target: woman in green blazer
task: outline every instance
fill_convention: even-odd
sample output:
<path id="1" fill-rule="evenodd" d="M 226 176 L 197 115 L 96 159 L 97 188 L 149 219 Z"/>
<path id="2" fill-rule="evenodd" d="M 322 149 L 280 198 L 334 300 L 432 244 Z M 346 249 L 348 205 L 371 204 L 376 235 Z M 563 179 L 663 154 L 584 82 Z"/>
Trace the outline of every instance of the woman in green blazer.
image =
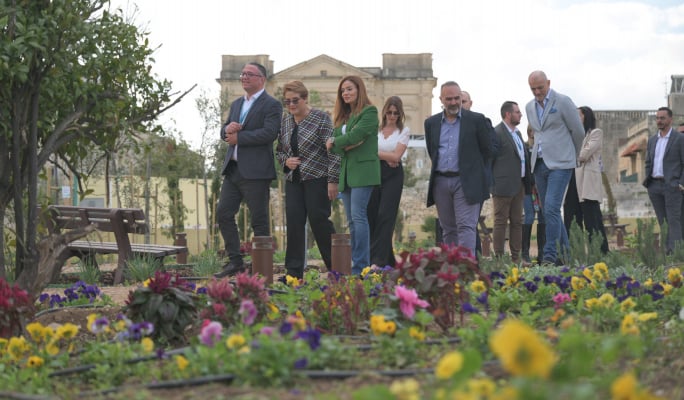
<path id="1" fill-rule="evenodd" d="M 332 138 L 327 141 L 327 150 L 341 155 L 339 188 L 343 202 L 351 236 L 352 256 L 352 274 L 358 275 L 370 262 L 370 232 L 367 214 L 367 205 L 374 186 L 380 185 L 380 164 L 378 156 L 378 147 L 377 134 L 379 122 L 377 109 L 369 100 L 363 80 L 357 76 L 346 76 L 340 81 L 333 117 L 335 127 Z"/>

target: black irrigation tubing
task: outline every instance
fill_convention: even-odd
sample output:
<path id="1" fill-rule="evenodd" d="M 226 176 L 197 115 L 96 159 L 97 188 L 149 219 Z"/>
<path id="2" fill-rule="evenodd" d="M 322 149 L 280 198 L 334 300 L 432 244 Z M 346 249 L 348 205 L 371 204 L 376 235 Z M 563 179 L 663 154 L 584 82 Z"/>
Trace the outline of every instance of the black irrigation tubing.
<path id="1" fill-rule="evenodd" d="M 88 371 L 97 367 L 97 364 L 87 364 L 79 366 L 59 370 L 52 372 L 47 376 L 51 378 L 75 374 Z M 155 360 L 160 358 L 156 355 L 148 355 L 130 359 L 125 361 L 125 364 L 134 364 L 140 362 L 150 361 Z M 184 354 L 188 347 L 183 348 L 175 349 L 163 353 L 163 357 L 166 357 L 179 354 Z"/>
<path id="2" fill-rule="evenodd" d="M 49 378 L 64 376 L 86 372 L 92 369 L 96 368 L 97 364 L 88 364 L 79 366 L 59 370 L 53 372 L 48 375 Z M 461 339 L 457 337 L 450 337 L 445 340 L 433 339 L 422 341 L 421 344 L 430 345 L 450 344 L 455 343 L 460 343 Z M 158 355 L 148 355 L 130 359 L 125 361 L 126 364 L 134 364 L 140 362 L 152 361 L 158 359 Z M 166 357 L 179 354 L 184 354 L 187 350 L 191 350 L 190 346 L 181 348 L 175 349 L 163 353 L 163 357 Z M 352 347 L 359 351 L 369 351 L 373 350 L 373 344 L 361 344 L 347 347 Z M 362 336 L 356 336 L 360 338 Z"/>
<path id="3" fill-rule="evenodd" d="M 77 309 L 84 308 L 105 308 L 110 306 L 102 305 L 88 304 L 84 304 L 82 305 L 76 305 L 61 307 L 55 307 L 40 311 L 35 314 L 35 317 L 38 317 L 47 314 L 59 311 L 61 311 L 73 308 Z"/>
<path id="4" fill-rule="evenodd" d="M 394 378 L 421 375 L 434 374 L 434 368 L 424 368 L 422 369 L 376 370 L 378 371 L 360 370 L 302 370 L 298 372 L 310 379 L 346 379 L 367 374 L 370 372 L 382 376 Z M 177 380 L 163 381 L 144 385 L 141 387 L 150 390 L 161 389 L 171 389 L 201 385 L 219 382 L 232 383 L 236 378 L 234 374 L 223 374 L 221 375 L 212 375 L 184 380 Z M 127 386 L 119 386 L 101 391 L 80 393 L 84 397 L 109 394 L 121 391 Z M 493 361 L 483 362 L 483 366 L 496 364 L 499 362 Z"/>
<path id="5" fill-rule="evenodd" d="M 186 387 L 197 386 L 212 383 L 220 382 L 231 383 L 235 379 L 235 375 L 231 374 L 224 374 L 220 375 L 212 375 L 196 378 L 184 380 L 174 380 L 157 382 L 140 386 L 138 387 L 151 390 L 158 389 L 172 389 Z M 78 395 L 82 398 L 87 398 L 120 392 L 124 387 L 120 386 L 99 391 L 82 392 Z"/>
<path id="6" fill-rule="evenodd" d="M 4 391 L 0 391 L 0 399 L 19 400 L 48 400 L 59 399 L 59 397 L 47 395 L 37 395 L 17 393 Z"/>

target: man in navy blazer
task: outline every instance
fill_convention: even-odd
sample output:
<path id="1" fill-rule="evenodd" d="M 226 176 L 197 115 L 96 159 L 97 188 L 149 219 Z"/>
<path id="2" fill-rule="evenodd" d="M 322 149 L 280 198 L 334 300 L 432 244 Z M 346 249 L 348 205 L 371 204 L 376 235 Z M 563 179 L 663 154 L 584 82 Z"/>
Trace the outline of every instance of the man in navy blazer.
<path id="1" fill-rule="evenodd" d="M 560 211 L 565 193 L 580 152 L 585 134 L 577 107 L 569 97 L 556 92 L 550 88 L 550 82 L 543 71 L 534 71 L 529 75 L 528 82 L 534 97 L 526 106 L 527 119 L 535 134 L 535 142 L 532 149 L 531 166 L 542 205 L 546 227 L 546 239 L 542 263 L 563 264 L 556 248 L 560 247 L 563 256 L 569 249 L 569 242 Z"/>
<path id="2" fill-rule="evenodd" d="M 269 191 L 271 181 L 276 178 L 273 149 L 273 144 L 279 133 L 282 113 L 282 104 L 264 91 L 267 74 L 266 68 L 257 63 L 249 63 L 243 67 L 240 77 L 245 94 L 231 104 L 228 118 L 220 132 L 220 138 L 229 144 L 222 169 L 224 177 L 217 209 L 217 219 L 230 261 L 224 265 L 223 270 L 215 275 L 217 277 L 232 276 L 246 269 L 240 251 L 240 241 L 235 217 L 239 210 L 240 203 L 244 200 L 251 214 L 251 225 L 255 236 L 270 236 L 269 211 Z"/>
<path id="3" fill-rule="evenodd" d="M 492 128 L 485 116 L 462 108 L 461 89 L 456 82 L 450 81 L 442 84 L 440 97 L 444 111 L 426 119 L 424 125 L 427 150 L 432 162 L 427 199 L 427 206 L 436 205 L 440 224 L 443 232 L 443 243 L 450 245 L 457 244 L 470 249 L 475 256 L 476 228 L 480 212 L 481 203 L 489 197 L 488 181 L 485 174 L 485 167 L 490 161 L 492 143 L 490 133 Z"/>
<path id="4" fill-rule="evenodd" d="M 682 204 L 682 191 L 684 187 L 684 137 L 672 128 L 673 111 L 666 107 L 662 107 L 657 110 L 656 117 L 656 124 L 659 132 L 649 138 L 645 163 L 645 179 L 642 185 L 646 187 L 660 227 L 667 221 L 668 229 L 666 247 L 668 254 L 673 251 L 676 242 L 682 241 L 682 229 L 680 216 Z"/>

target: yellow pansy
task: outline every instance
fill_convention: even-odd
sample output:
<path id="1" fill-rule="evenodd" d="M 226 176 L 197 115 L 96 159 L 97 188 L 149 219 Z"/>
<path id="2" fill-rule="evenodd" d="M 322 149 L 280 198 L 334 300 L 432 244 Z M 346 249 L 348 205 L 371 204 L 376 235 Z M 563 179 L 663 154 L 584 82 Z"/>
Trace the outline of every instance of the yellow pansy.
<path id="1" fill-rule="evenodd" d="M 409 336 L 419 341 L 421 341 L 425 340 L 426 335 L 425 334 L 420 328 L 413 326 L 409 328 Z"/>
<path id="2" fill-rule="evenodd" d="M 147 337 L 145 337 L 141 339 L 141 344 L 145 353 L 151 353 L 154 349 L 154 342 L 151 338 Z"/>
<path id="3" fill-rule="evenodd" d="M 189 364 L 189 362 L 185 357 L 181 355 L 177 355 L 175 358 L 176 364 L 179 370 L 182 371 L 186 369 Z"/>
<path id="4" fill-rule="evenodd" d="M 676 268 L 669 268 L 668 271 L 668 281 L 673 284 L 676 285 L 682 282 L 682 276 L 681 271 L 680 269 L 675 267 Z"/>
<path id="5" fill-rule="evenodd" d="M 420 386 L 417 380 L 412 378 L 407 379 L 398 381 L 395 381 L 391 384 L 389 389 L 391 393 L 395 395 L 398 400 L 419 400 L 420 396 L 419 392 Z"/>
<path id="6" fill-rule="evenodd" d="M 463 356 L 459 351 L 454 351 L 448 353 L 441 358 L 437 364 L 435 370 L 435 374 L 437 378 L 442 379 L 448 379 L 456 373 L 462 369 L 463 363 Z"/>
<path id="7" fill-rule="evenodd" d="M 491 379 L 485 378 L 475 378 L 468 380 L 467 385 L 470 392 L 475 394 L 481 397 L 489 398 L 489 396 L 493 395 L 496 389 L 496 385 Z"/>
<path id="8" fill-rule="evenodd" d="M 571 286 L 573 290 L 578 291 L 586 287 L 586 280 L 576 276 L 572 276 L 574 277 L 571 277 Z"/>
<path id="9" fill-rule="evenodd" d="M 521 321 L 510 319 L 503 322 L 490 338 L 490 347 L 492 351 L 500 360 L 505 370 L 516 376 L 533 376 L 543 378 L 547 378 L 556 362 L 557 358 L 550 346 L 538 335 L 536 331 Z"/>
<path id="10" fill-rule="evenodd" d="M 630 297 L 628 297 L 620 303 L 620 308 L 621 312 L 626 312 L 636 307 L 636 302 Z"/>
<path id="11" fill-rule="evenodd" d="M 26 364 L 27 368 L 36 368 L 41 367 L 44 363 L 44 359 L 38 356 L 31 356 L 27 359 Z"/>
<path id="12" fill-rule="evenodd" d="M 657 319 L 658 316 L 657 312 L 651 312 L 647 313 L 643 313 L 638 315 L 638 318 L 637 316 L 638 321 L 643 322 L 648 321 L 653 319 Z"/>
<path id="13" fill-rule="evenodd" d="M 621 325 L 621 333 L 624 335 L 639 335 L 639 329 L 636 322 L 635 313 L 629 313 L 624 316 Z"/>
<path id="14" fill-rule="evenodd" d="M 235 334 L 231 334 L 226 340 L 226 346 L 230 349 L 238 348 L 243 346 L 246 344 L 246 340 L 243 335 Z"/>
<path id="15" fill-rule="evenodd" d="M 66 324 L 59 326 L 56 331 L 56 335 L 57 337 L 67 339 L 71 339 L 75 337 L 79 330 L 79 326 L 76 325 L 71 323 L 66 323 Z"/>
<path id="16" fill-rule="evenodd" d="M 473 281 L 470 285 L 471 290 L 474 292 L 479 294 L 484 292 L 487 290 L 486 286 L 484 282 L 478 279 L 478 280 Z"/>

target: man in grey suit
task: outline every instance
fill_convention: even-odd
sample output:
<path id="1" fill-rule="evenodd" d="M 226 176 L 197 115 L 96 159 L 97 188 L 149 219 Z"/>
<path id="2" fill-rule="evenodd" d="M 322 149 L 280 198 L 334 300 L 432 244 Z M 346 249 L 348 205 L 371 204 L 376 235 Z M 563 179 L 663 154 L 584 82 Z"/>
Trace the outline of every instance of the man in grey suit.
<path id="1" fill-rule="evenodd" d="M 475 256 L 476 228 L 482 202 L 490 196 L 484 169 L 491 157 L 491 125 L 482 114 L 462 109 L 461 90 L 456 82 L 450 81 L 442 84 L 440 97 L 444 110 L 426 119 L 424 124 L 427 151 L 432 162 L 427 199 L 427 207 L 436 203 L 439 221 L 443 232 L 443 243 L 449 245 L 458 245 L 468 248 Z"/>
<path id="2" fill-rule="evenodd" d="M 684 137 L 672 128 L 673 111 L 665 106 L 657 109 L 656 118 L 658 133 L 649 138 L 645 163 L 645 179 L 642 185 L 646 187 L 660 227 L 667 221 L 668 229 L 666 247 L 668 254 L 674 250 L 675 242 L 682 241 L 682 228 L 680 219 L 682 200 L 682 191 L 684 187 Z"/>
<path id="3" fill-rule="evenodd" d="M 561 218 L 561 208 L 565 192 L 574 169 L 577 165 L 577 160 L 585 133 L 576 105 L 569 97 L 556 92 L 550 88 L 550 82 L 543 71 L 534 71 L 529 75 L 528 82 L 534 97 L 526 106 L 526 112 L 530 126 L 535 133 L 535 143 L 532 150 L 531 165 L 534 177 L 539 194 L 546 224 L 546 240 L 542 263 L 563 264 L 556 248 L 560 247 L 562 255 L 566 255 L 569 245 L 568 237 Z"/>
<path id="4" fill-rule="evenodd" d="M 264 91 L 267 74 L 266 68 L 257 63 L 249 63 L 243 67 L 240 77 L 245 94 L 231 104 L 228 118 L 220 132 L 220 138 L 229 144 L 222 170 L 224 177 L 217 209 L 217 219 L 230 261 L 224 265 L 223 270 L 214 276 L 218 277 L 231 276 L 246 270 L 240 251 L 240 241 L 235 217 L 239 210 L 240 203 L 244 200 L 250 212 L 252 229 L 255 236 L 270 236 L 269 211 L 269 190 L 271 181 L 276 178 L 273 149 L 273 144 L 279 133 L 282 113 L 282 104 Z"/>
<path id="5" fill-rule="evenodd" d="M 524 194 L 531 194 L 530 169 L 526 146 L 517 127 L 521 120 L 522 114 L 517 103 L 510 101 L 505 101 L 501 107 L 502 122 L 494 128 L 497 137 L 498 151 L 494 156 L 492 164 L 493 178 L 493 184 L 492 189 L 494 217 L 493 242 L 495 255 L 501 257 L 504 252 L 507 225 L 510 220 L 509 233 L 509 246 L 512 260 L 516 263 L 520 262 L 520 258 L 522 247 L 522 226 L 523 204 Z M 524 267 L 532 264 L 523 260 Z"/>

